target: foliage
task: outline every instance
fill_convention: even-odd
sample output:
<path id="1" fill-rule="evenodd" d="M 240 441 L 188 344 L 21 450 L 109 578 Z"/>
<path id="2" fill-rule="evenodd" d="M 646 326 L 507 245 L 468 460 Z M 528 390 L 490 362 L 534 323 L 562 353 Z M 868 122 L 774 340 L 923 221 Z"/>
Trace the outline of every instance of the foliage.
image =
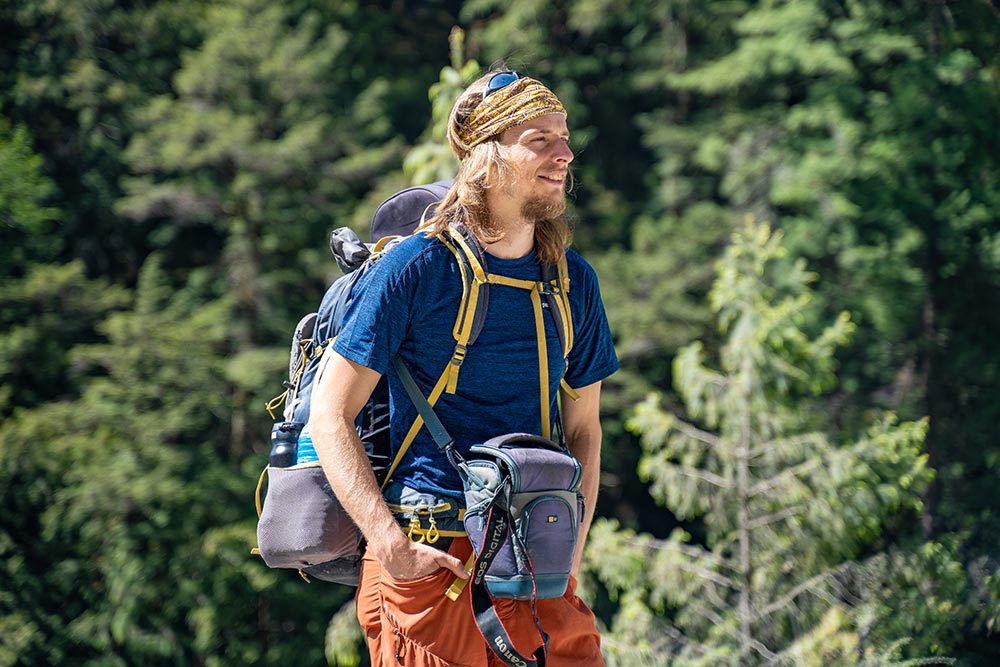
<path id="1" fill-rule="evenodd" d="M 603 576 L 584 588 L 604 624 L 610 664 L 659 664 L 684 642 L 680 629 L 713 648 L 705 664 L 734 662 L 743 650 L 728 617 L 709 630 L 699 615 L 714 602 L 679 565 L 741 580 L 708 556 L 732 541 L 739 510 L 690 493 L 713 485 L 684 474 L 702 466 L 723 477 L 732 461 L 679 436 L 679 426 L 731 439 L 713 379 L 726 378 L 733 337 L 752 343 L 736 314 L 721 331 L 710 326 L 723 301 L 712 266 L 747 213 L 770 221 L 784 233 L 761 331 L 753 437 L 780 444 L 751 474 L 778 485 L 749 504 L 761 517 L 805 504 L 808 511 L 751 532 L 752 599 L 785 595 L 799 582 L 829 574 L 816 593 L 797 597 L 799 616 L 777 610 L 752 630 L 759 641 L 782 643 L 798 663 L 913 664 L 923 656 L 952 655 L 970 667 L 997 663 L 999 454 L 993 433 L 998 416 L 1000 255 L 998 10 L 987 2 L 769 0 L 698 3 L 681 0 L 506 0 L 433 0 L 424 3 L 202 0 L 0 2 L 0 462 L 0 664 L 364 664 L 366 657 L 343 588 L 301 582 L 294 573 L 271 572 L 247 553 L 253 542 L 252 490 L 263 462 L 268 424 L 262 401 L 277 391 L 291 328 L 339 272 L 325 251 L 329 229 L 347 224 L 364 236 L 376 204 L 404 186 L 453 174 L 442 125 L 451 98 L 487 64 L 501 62 L 547 81 L 568 107 L 574 153 L 574 244 L 597 268 L 623 368 L 604 384 L 604 466 L 598 523 L 587 559 Z M 625 428 L 631 414 L 649 431 L 641 438 Z M 671 598 L 650 574 L 670 571 Z"/>
<path id="2" fill-rule="evenodd" d="M 929 626 L 947 630 L 946 612 L 963 598 L 964 577 L 955 555 L 928 544 L 921 553 L 946 574 L 935 587 L 943 598 L 936 600 L 921 577 L 931 569 L 920 555 L 868 556 L 895 517 L 921 510 L 920 493 L 932 478 L 921 449 L 927 421 L 901 423 L 887 414 L 854 440 L 832 438 L 810 408 L 813 398 L 834 385 L 836 348 L 846 341 L 853 328 L 845 314 L 817 333 L 809 334 L 810 276 L 798 262 L 788 271 L 776 271 L 777 260 L 784 254 L 780 234 L 750 220 L 737 231 L 719 266 L 709 299 L 724 339 L 715 368 L 706 365 L 703 347 L 697 342 L 681 350 L 675 362 L 675 386 L 687 409 L 684 417 L 662 411 L 655 396 L 640 405 L 630 425 L 641 434 L 644 453 L 639 469 L 652 494 L 679 519 L 698 522 L 700 538 L 678 528 L 665 540 L 611 532 L 597 533 L 589 559 L 598 576 L 611 592 L 641 600 L 622 605 L 613 627 L 614 646 L 647 646 L 679 665 L 853 664 L 857 654 L 878 665 L 899 651 L 941 655 L 958 639 L 943 631 L 928 633 Z M 638 623 L 631 606 L 661 611 L 670 624 L 649 617 Z M 902 608 L 908 595 L 914 608 L 905 621 L 889 617 L 885 607 Z M 600 559 L 610 549 L 631 554 L 638 567 L 621 569 L 622 558 Z M 643 664 L 625 651 L 618 655 L 623 664 Z"/>
<path id="3" fill-rule="evenodd" d="M 289 644 L 279 639 L 289 626 L 313 638 L 315 658 L 321 656 L 322 619 L 313 617 L 311 608 L 330 608 L 337 595 L 295 610 L 279 577 L 248 558 L 248 545 L 254 540 L 249 475 L 228 463 L 246 456 L 246 442 L 231 440 L 231 391 L 223 391 L 230 305 L 224 300 L 206 308 L 196 285 L 174 293 L 155 259 L 145 266 L 132 308 L 106 317 L 101 327 L 109 342 L 75 348 L 74 363 L 96 373 L 78 401 L 51 403 L 6 421 L 0 433 L 3 442 L 2 469 L 6 512 L 0 533 L 7 579 L 25 585 L 4 593 L 0 608 L 7 623 L 20 619 L 19 646 L 11 649 L 4 664 L 173 664 L 197 661 L 207 664 L 274 664 L 290 661 Z M 209 395 L 198 390 L 206 386 L 217 388 Z"/>
<path id="4" fill-rule="evenodd" d="M 429 96 L 432 106 L 431 121 L 425 133 L 425 139 L 408 152 L 403 166 L 414 185 L 434 182 L 453 178 L 458 168 L 458 162 L 450 149 L 447 130 L 448 120 L 453 102 L 479 74 L 479 64 L 474 60 L 466 60 L 464 54 L 465 33 L 459 28 L 454 27 L 449 37 L 451 65 L 441 70 L 439 81 L 430 87 Z"/>
<path id="5" fill-rule="evenodd" d="M 42 172 L 43 159 L 32 151 L 30 135 L 24 126 L 12 129 L 0 118 L 0 248 L 0 265 L 5 266 L 11 276 L 23 273 L 30 263 L 53 259 L 57 249 L 58 237 L 52 233 L 52 225 L 59 217 L 59 211 L 45 204 L 54 192 L 53 184 Z"/>
<path id="6" fill-rule="evenodd" d="M 995 406 L 982 391 L 995 382 L 996 368 L 988 361 L 974 369 L 968 366 L 969 356 L 990 359 L 989 344 L 973 332 L 993 329 L 991 301 L 1000 275 L 993 250 L 999 232 L 993 212 L 1000 201 L 1000 184 L 993 169 L 1000 145 L 992 119 L 1000 110 L 996 53 L 981 25 L 997 25 L 995 10 L 971 2 L 953 8 L 906 2 L 897 5 L 860 1 L 835 6 L 813 0 L 786 0 L 756 4 L 731 24 L 737 39 L 731 49 L 686 71 L 669 76 L 667 86 L 699 97 L 706 106 L 692 116 L 688 131 L 697 137 L 692 161 L 708 173 L 729 206 L 772 220 L 786 231 L 790 252 L 823 269 L 819 297 L 830 311 L 849 308 L 860 327 L 853 346 L 844 355 L 844 387 L 871 395 L 876 403 L 912 418 L 924 414 L 931 419 L 927 447 L 932 465 L 941 468 L 940 483 L 926 495 L 925 527 L 934 530 L 933 515 L 948 527 L 983 532 L 981 514 L 993 511 L 985 506 L 970 515 L 951 511 L 967 504 L 995 474 L 979 455 L 984 445 L 955 414 L 992 422 Z M 844 418 L 859 423 L 868 417 L 865 403 L 845 405 Z M 996 543 L 990 528 L 982 544 Z M 956 455 L 968 465 L 950 466 Z"/>

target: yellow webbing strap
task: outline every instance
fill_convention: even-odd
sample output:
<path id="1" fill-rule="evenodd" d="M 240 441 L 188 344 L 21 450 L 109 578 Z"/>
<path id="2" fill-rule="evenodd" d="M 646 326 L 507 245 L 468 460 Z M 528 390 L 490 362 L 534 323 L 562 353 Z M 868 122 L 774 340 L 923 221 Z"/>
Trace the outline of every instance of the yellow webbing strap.
<path id="1" fill-rule="evenodd" d="M 302 360 L 297 370 L 295 376 L 289 381 L 293 386 L 298 387 L 303 373 L 308 363 L 311 359 L 306 359 L 306 349 L 308 345 L 312 343 L 312 339 L 303 339 L 300 343 L 300 349 L 302 356 Z M 291 390 L 287 388 L 283 393 L 273 398 L 264 405 L 272 419 L 276 419 L 275 412 L 286 400 Z M 323 354 L 324 348 L 322 345 L 317 345 L 313 358 L 319 357 Z"/>
<path id="2" fill-rule="evenodd" d="M 441 232 L 436 236 L 455 256 L 462 275 L 463 293 L 453 331 L 456 344 L 453 354 L 427 400 L 433 408 L 443 391 L 454 394 L 457 389 L 457 379 L 473 330 L 481 285 L 486 284 L 486 274 L 474 253 L 459 232 L 449 229 L 447 234 Z M 388 471 L 382 486 L 384 490 L 390 482 L 395 471 L 423 425 L 423 418 L 418 414 L 405 437 Z M 473 273 L 471 280 L 469 275 L 470 269 Z"/>
<path id="3" fill-rule="evenodd" d="M 471 247 L 461 234 L 449 227 L 448 234 L 438 234 L 439 239 L 455 256 L 462 276 L 463 292 L 456 321 L 453 330 L 456 346 L 447 370 L 448 376 L 445 391 L 453 395 L 457 389 L 457 380 L 475 324 L 475 317 L 479 302 L 481 288 L 487 281 L 486 273 Z M 471 277 L 468 271 L 472 271 Z"/>
<path id="4" fill-rule="evenodd" d="M 406 435 L 387 473 L 381 488 L 384 490 L 388 485 L 392 478 L 393 474 L 397 468 L 406 452 L 411 445 L 420 429 L 423 425 L 423 418 L 418 414 Z M 444 389 L 448 379 L 450 367 L 450 364 L 442 374 L 426 401 L 433 407 L 439 398 Z"/>
<path id="5" fill-rule="evenodd" d="M 551 438 L 551 427 L 547 346 L 539 282 L 494 274 L 487 274 L 466 239 L 455 229 L 449 228 L 446 233 L 440 233 L 436 236 L 455 256 L 462 276 L 463 294 L 453 331 L 456 344 L 452 357 L 428 398 L 428 403 L 433 407 L 443 391 L 453 395 L 457 389 L 457 380 L 473 330 L 481 285 L 488 283 L 528 290 L 531 297 L 535 318 L 539 365 L 541 424 L 542 436 Z M 568 296 L 569 281 L 567 264 L 564 256 L 557 266 L 556 304 L 564 329 L 563 355 L 566 360 L 572 347 L 572 321 Z M 424 424 L 422 417 L 417 415 L 388 471 L 382 489 L 388 485 L 403 456 Z M 560 387 L 574 400 L 579 400 L 579 394 L 569 386 L 565 379 L 560 379 Z M 469 274 L 470 269 L 473 274 L 471 280 Z"/>
<path id="6" fill-rule="evenodd" d="M 265 466 L 259 477 L 255 492 L 255 502 L 258 519 L 261 517 L 262 513 L 261 491 L 263 486 L 264 479 L 270 466 Z M 255 547 L 250 550 L 250 554 L 259 556 L 260 552 L 259 547 Z"/>
<path id="7" fill-rule="evenodd" d="M 403 237 L 399 235 L 388 235 L 390 236 L 385 236 L 377 240 L 372 249 L 371 253 L 374 255 L 382 252 L 385 246 L 390 242 Z"/>
<path id="8" fill-rule="evenodd" d="M 255 500 L 256 509 L 258 518 L 260 518 L 262 514 L 262 509 L 261 492 L 264 480 L 270 466 L 266 466 L 261 473 L 256 487 Z"/>
<path id="9" fill-rule="evenodd" d="M 566 340 L 564 352 L 564 358 L 568 356 L 573 347 L 574 341 L 574 330 L 571 309 L 569 300 L 570 282 L 566 257 L 564 254 L 557 265 L 557 274 L 560 288 L 557 301 L 560 308 Z"/>
<path id="10" fill-rule="evenodd" d="M 273 398 L 265 404 L 265 408 L 272 419 L 276 419 L 275 412 L 285 402 L 290 390 L 286 388 L 283 393 Z"/>
<path id="11" fill-rule="evenodd" d="M 574 343 L 574 331 L 571 308 L 569 297 L 570 279 L 568 273 L 568 267 L 565 254 L 557 264 L 558 289 L 556 302 L 562 320 L 564 337 L 563 346 L 563 357 L 568 367 L 568 358 Z M 580 395 L 568 383 L 565 378 L 561 378 L 560 386 L 569 398 L 575 401 L 580 400 Z"/>
<path id="12" fill-rule="evenodd" d="M 563 353 L 568 367 L 568 358 L 574 344 L 574 326 L 569 298 L 570 282 L 566 258 L 564 254 L 557 266 L 557 273 L 560 285 L 560 290 L 557 301 L 562 317 L 565 341 Z M 560 382 L 561 389 L 575 402 L 580 399 L 580 395 L 562 378 Z"/>
<path id="13" fill-rule="evenodd" d="M 538 292 L 538 282 L 529 280 L 513 278 L 506 276 L 490 273 L 487 279 L 488 283 L 503 285 Z"/>
<path id="14" fill-rule="evenodd" d="M 458 259 L 458 264 L 462 280 L 462 295 L 453 329 L 453 337 L 457 342 L 461 341 L 463 332 L 467 332 L 466 341 L 471 333 L 472 320 L 474 316 L 474 309 L 470 309 L 469 286 L 470 282 L 467 269 L 458 256 L 459 251 L 448 243 L 443 242 Z"/>
<path id="15" fill-rule="evenodd" d="M 482 283 L 486 282 L 486 274 L 473 249 L 469 246 L 468 242 L 463 235 L 453 228 L 449 228 L 449 234 L 451 239 L 457 246 L 461 248 L 474 272 L 475 277 L 478 282 Z"/>
<path id="16" fill-rule="evenodd" d="M 541 428 L 543 438 L 551 438 L 549 390 L 549 381 L 547 351 L 547 347 L 540 292 L 536 289 L 530 292 L 532 303 L 535 310 L 535 319 L 538 350 L 540 390 Z"/>
<path id="17" fill-rule="evenodd" d="M 445 596 L 452 601 L 456 601 L 468 582 L 468 579 L 463 579 L 457 576 L 455 580 L 445 593 Z M 466 571 L 471 574 L 475 560 L 475 553 L 473 552 L 470 556 L 465 565 Z"/>
<path id="18" fill-rule="evenodd" d="M 560 382 L 560 386 L 563 391 L 574 401 L 580 400 L 580 396 L 577 391 L 572 388 L 564 378 Z"/>
<path id="19" fill-rule="evenodd" d="M 488 281 L 492 284 L 502 285 L 529 290 L 534 312 L 539 368 L 541 425 L 542 437 L 551 438 L 548 361 L 547 354 L 547 346 L 541 296 L 538 283 L 533 281 L 512 278 L 495 274 L 489 274 Z"/>

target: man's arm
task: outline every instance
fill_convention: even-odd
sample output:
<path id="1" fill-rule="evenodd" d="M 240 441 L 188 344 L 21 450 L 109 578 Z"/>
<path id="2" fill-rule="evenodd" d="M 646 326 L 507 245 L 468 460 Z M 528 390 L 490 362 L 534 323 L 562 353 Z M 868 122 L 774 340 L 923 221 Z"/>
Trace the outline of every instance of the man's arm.
<path id="1" fill-rule="evenodd" d="M 381 376 L 377 372 L 350 361 L 330 349 L 320 376 L 314 388 L 311 400 L 309 426 L 319 460 L 335 494 L 366 538 L 368 546 L 391 577 L 400 580 L 411 580 L 430 574 L 441 568 L 447 568 L 463 578 L 467 577 L 463 564 L 457 559 L 432 547 L 411 542 L 397 524 L 384 502 L 362 443 L 355 428 L 355 419 L 370 396 Z"/>
<path id="2" fill-rule="evenodd" d="M 575 401 L 563 393 L 561 403 L 563 426 L 567 444 L 571 452 L 580 462 L 583 468 L 581 488 L 585 501 L 585 511 L 580 523 L 580 530 L 573 562 L 572 575 L 577 576 L 587 535 L 595 513 L 599 484 L 602 434 L 599 412 L 601 381 L 577 390 L 580 399 Z"/>

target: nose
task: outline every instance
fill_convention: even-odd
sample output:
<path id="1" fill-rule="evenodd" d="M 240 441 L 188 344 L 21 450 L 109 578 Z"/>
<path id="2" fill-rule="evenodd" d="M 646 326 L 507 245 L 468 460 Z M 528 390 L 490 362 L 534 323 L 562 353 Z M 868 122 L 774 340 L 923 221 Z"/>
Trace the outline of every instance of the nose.
<path id="1" fill-rule="evenodd" d="M 564 138 L 560 138 L 556 143 L 554 159 L 558 162 L 568 165 L 575 157 L 573 152 L 569 145 L 568 141 Z"/>

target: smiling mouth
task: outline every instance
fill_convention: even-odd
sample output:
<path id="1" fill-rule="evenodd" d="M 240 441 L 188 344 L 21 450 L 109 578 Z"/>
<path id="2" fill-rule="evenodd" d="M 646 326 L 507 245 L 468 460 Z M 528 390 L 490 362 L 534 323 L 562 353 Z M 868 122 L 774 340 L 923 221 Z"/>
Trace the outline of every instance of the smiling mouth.
<path id="1" fill-rule="evenodd" d="M 548 182 L 553 184 L 562 185 L 565 180 L 565 176 L 561 174 L 557 175 L 540 175 L 539 177 L 544 180 Z"/>

